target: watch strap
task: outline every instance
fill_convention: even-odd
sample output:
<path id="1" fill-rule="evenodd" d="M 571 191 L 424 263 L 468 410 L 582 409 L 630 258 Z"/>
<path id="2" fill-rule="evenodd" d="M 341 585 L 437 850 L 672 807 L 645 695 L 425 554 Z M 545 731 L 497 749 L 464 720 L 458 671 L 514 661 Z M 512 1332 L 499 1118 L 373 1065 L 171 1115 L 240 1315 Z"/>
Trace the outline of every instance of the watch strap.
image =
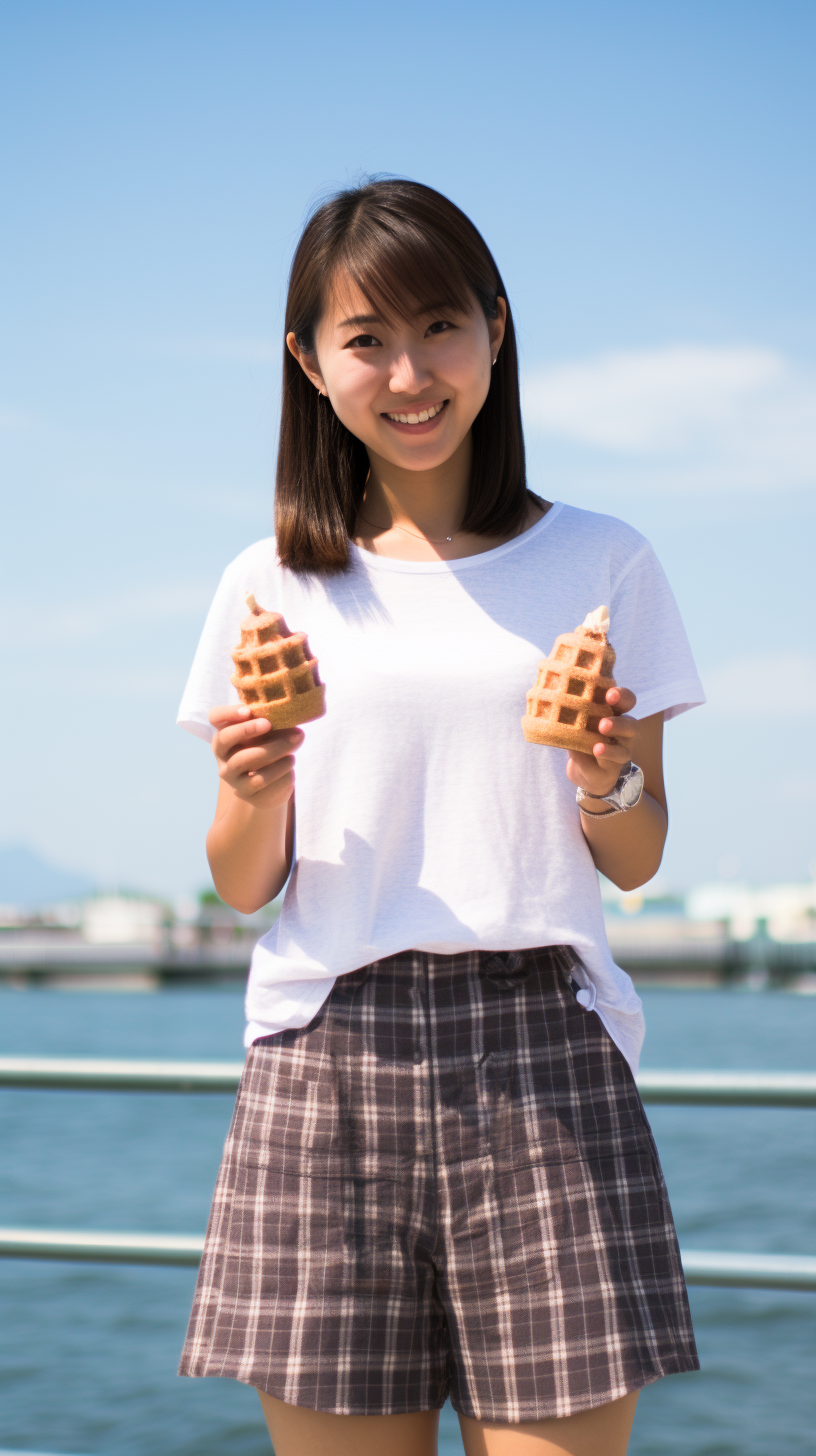
<path id="1" fill-rule="evenodd" d="M 640 800 L 644 789 L 642 770 L 630 760 L 622 769 L 615 783 L 606 795 L 598 795 L 579 787 L 576 791 L 576 800 L 580 810 L 584 799 L 589 799 L 610 804 L 610 808 L 606 813 L 590 815 L 594 818 L 608 817 L 612 813 L 626 812 L 630 808 L 635 807 Z M 636 774 L 640 774 L 641 782 L 640 791 L 634 804 L 627 804 L 622 801 L 622 793 L 626 783 Z"/>
<path id="2" fill-rule="evenodd" d="M 581 801 L 578 801 L 578 806 L 581 813 L 585 814 L 588 819 L 594 820 L 612 816 L 624 811 L 623 806 L 613 804 L 606 810 L 600 813 L 593 813 L 583 808 Z M 591 796 L 587 795 L 587 797 L 597 798 L 601 796 Z"/>

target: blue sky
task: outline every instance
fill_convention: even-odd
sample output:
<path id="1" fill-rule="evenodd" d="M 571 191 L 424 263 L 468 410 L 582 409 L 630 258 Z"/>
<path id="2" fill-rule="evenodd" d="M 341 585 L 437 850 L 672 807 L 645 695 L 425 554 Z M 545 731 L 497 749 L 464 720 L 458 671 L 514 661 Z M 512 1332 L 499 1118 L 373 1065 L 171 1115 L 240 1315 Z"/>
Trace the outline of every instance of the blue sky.
<path id="1" fill-rule="evenodd" d="M 0 25 L 4 197 L 1 427 L 7 489 L 2 569 L 6 789 L 2 841 L 23 841 L 60 863 L 113 883 L 180 893 L 207 882 L 202 842 L 216 793 L 211 756 L 172 724 L 205 609 L 224 564 L 270 528 L 282 308 L 288 264 L 307 208 L 329 188 L 377 170 L 414 176 L 453 196 L 483 231 L 504 274 L 522 344 L 531 485 L 545 495 L 624 517 L 650 536 L 675 588 L 711 702 L 666 730 L 672 828 L 662 879 L 679 887 L 728 872 L 752 880 L 805 878 L 816 857 L 816 772 L 809 752 L 816 699 L 813 608 L 816 472 L 813 5 L 790 3 L 508 3 L 501 7 L 457 1 L 404 19 L 375 4 L 272 3 L 55 4 L 9 0 Z"/>

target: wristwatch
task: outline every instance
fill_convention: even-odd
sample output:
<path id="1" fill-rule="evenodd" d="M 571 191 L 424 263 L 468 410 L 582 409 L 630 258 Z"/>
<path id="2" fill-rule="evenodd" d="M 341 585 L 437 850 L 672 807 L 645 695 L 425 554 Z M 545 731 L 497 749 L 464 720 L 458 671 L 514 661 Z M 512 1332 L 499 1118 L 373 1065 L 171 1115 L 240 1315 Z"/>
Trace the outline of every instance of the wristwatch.
<path id="1" fill-rule="evenodd" d="M 616 782 L 606 795 L 593 795 L 579 786 L 576 790 L 576 800 L 580 808 L 584 800 L 591 799 L 609 804 L 610 808 L 602 814 L 591 814 L 592 818 L 607 817 L 612 814 L 629 810 L 637 805 L 642 795 L 644 786 L 644 776 L 641 768 L 630 761 L 623 768 Z"/>

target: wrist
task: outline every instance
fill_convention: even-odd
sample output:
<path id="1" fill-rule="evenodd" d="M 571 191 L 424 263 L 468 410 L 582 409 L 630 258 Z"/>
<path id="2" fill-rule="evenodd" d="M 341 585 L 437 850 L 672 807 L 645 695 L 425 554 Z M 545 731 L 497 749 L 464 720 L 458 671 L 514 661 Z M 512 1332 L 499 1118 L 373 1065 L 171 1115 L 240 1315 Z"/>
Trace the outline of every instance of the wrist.
<path id="1" fill-rule="evenodd" d="M 619 774 L 617 770 L 604 787 L 595 787 L 591 790 L 578 786 L 575 791 L 579 802 L 591 807 L 597 804 L 602 809 L 607 796 L 611 793 L 618 780 Z"/>
<path id="2" fill-rule="evenodd" d="M 639 766 L 630 761 L 622 767 L 614 784 L 603 794 L 595 794 L 578 786 L 576 792 L 576 800 L 581 812 L 592 817 L 608 817 L 631 811 L 640 801 L 644 788 L 644 775 Z"/>

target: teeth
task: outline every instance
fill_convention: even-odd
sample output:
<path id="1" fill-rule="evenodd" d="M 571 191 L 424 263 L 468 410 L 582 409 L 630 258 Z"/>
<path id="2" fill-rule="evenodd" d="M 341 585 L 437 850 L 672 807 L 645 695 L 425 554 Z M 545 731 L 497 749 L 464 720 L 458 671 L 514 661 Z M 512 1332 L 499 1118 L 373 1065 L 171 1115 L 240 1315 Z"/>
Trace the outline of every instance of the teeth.
<path id="1" fill-rule="evenodd" d="M 411 413 L 407 414 L 399 413 L 389 413 L 387 417 L 396 422 L 411 424 L 423 423 L 434 418 L 442 409 L 443 405 L 436 407 L 431 407 L 418 413 Z"/>

